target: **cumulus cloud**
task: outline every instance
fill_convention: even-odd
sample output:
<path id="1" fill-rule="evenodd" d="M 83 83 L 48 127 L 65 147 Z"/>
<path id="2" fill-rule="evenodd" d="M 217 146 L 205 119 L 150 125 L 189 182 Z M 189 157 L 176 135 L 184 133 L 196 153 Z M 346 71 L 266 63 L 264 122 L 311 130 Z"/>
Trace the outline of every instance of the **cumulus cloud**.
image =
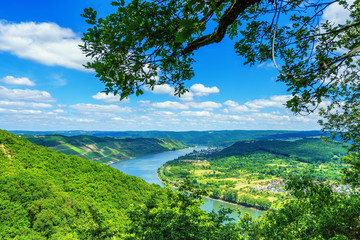
<path id="1" fill-rule="evenodd" d="M 88 123 L 97 122 L 95 120 L 91 119 L 76 119 L 77 122 L 84 123 Z"/>
<path id="2" fill-rule="evenodd" d="M 46 109 L 53 108 L 53 106 L 51 104 L 43 103 L 30 102 L 16 101 L 11 101 L 3 100 L 5 101 L 0 100 L 0 107 L 13 108 L 25 108 L 30 109 L 28 108 L 39 109 Z"/>
<path id="3" fill-rule="evenodd" d="M 344 8 L 345 7 L 341 5 L 337 2 L 335 2 L 325 9 L 325 10 L 322 16 L 322 22 L 329 21 L 336 24 L 344 24 L 347 22 L 345 21 L 349 19 L 350 12 L 349 10 Z M 354 0 L 347 0 L 346 2 L 351 5 L 352 4 L 354 3 Z"/>
<path id="4" fill-rule="evenodd" d="M 202 84 L 195 84 L 191 86 L 190 89 L 193 93 L 194 95 L 199 96 L 206 96 L 213 93 L 219 93 L 219 89 L 216 86 L 212 87 L 206 87 Z"/>
<path id="5" fill-rule="evenodd" d="M 268 107 L 273 107 L 284 108 L 287 101 L 291 99 L 291 95 L 274 95 L 276 96 L 271 96 L 270 99 L 258 99 L 246 102 L 245 105 L 246 105 L 251 108 L 258 109 Z"/>
<path id="6" fill-rule="evenodd" d="M 12 76 L 7 76 L 1 79 L 0 80 L 0 81 L 7 84 L 16 85 L 33 86 L 35 86 L 35 83 L 28 79 L 29 78 L 24 77 L 20 78 L 16 78 Z"/>
<path id="7" fill-rule="evenodd" d="M 150 113 L 152 114 L 151 115 L 155 116 L 166 117 L 172 117 L 176 115 L 176 114 L 170 111 L 154 111 Z"/>
<path id="8" fill-rule="evenodd" d="M 259 119 L 257 120 L 276 120 L 271 123 L 275 124 L 273 123 L 281 124 L 285 124 L 284 121 L 290 121 L 290 116 L 286 115 L 281 115 L 270 113 L 254 113 L 253 116 L 257 118 Z"/>
<path id="9" fill-rule="evenodd" d="M 20 110 L 8 109 L 0 108 L 0 113 L 9 114 L 28 114 L 32 115 L 34 114 L 39 115 L 37 114 L 42 114 L 44 113 L 40 110 Z"/>
<path id="10" fill-rule="evenodd" d="M 131 119 L 127 119 L 119 117 L 114 117 L 111 119 L 115 121 L 128 122 L 135 122 L 135 121 Z"/>
<path id="11" fill-rule="evenodd" d="M 187 105 L 194 108 L 207 109 L 212 110 L 210 109 L 218 108 L 222 107 L 222 104 L 211 101 L 207 101 L 203 102 L 193 102 L 187 103 Z"/>
<path id="12" fill-rule="evenodd" d="M 120 107 L 116 105 L 102 105 L 92 104 L 78 103 L 80 104 L 71 105 L 70 108 L 77 110 L 81 112 L 107 112 L 118 113 L 131 112 L 131 108 L 129 107 Z"/>
<path id="13" fill-rule="evenodd" d="M 194 94 L 190 91 L 188 92 L 187 92 L 182 95 L 181 95 L 179 99 L 182 101 L 193 101 L 194 97 Z"/>
<path id="14" fill-rule="evenodd" d="M 162 85 L 155 85 L 153 90 L 151 91 L 155 94 L 166 94 L 171 95 L 173 96 L 175 91 L 174 88 L 175 87 L 171 87 L 169 84 L 164 84 Z"/>
<path id="15" fill-rule="evenodd" d="M 5 21 L 0 21 L 0 51 L 8 52 L 21 58 L 31 60 L 49 66 L 61 66 L 77 70 L 88 71 L 81 65 L 87 62 L 87 60 L 78 45 L 82 43 L 80 37 L 70 29 L 61 27 L 55 23 L 41 23 L 29 22 L 13 23 Z"/>
<path id="16" fill-rule="evenodd" d="M 148 104 L 151 106 L 155 108 L 167 109 L 176 110 L 182 109 L 186 109 L 190 108 L 186 105 L 178 102 L 170 101 L 166 101 L 164 102 L 159 102 Z"/>
<path id="17" fill-rule="evenodd" d="M 252 111 L 254 110 L 250 110 L 247 106 L 243 105 L 241 105 L 238 103 L 231 100 L 227 100 L 224 104 L 224 105 L 228 106 L 230 111 L 233 112 L 240 113 Z"/>
<path id="18" fill-rule="evenodd" d="M 211 116 L 210 112 L 206 111 L 183 111 L 178 115 L 182 116 L 191 117 L 209 117 Z"/>
<path id="19" fill-rule="evenodd" d="M 62 109 L 57 109 L 52 112 L 57 113 L 65 113 L 67 112 Z"/>
<path id="20" fill-rule="evenodd" d="M 53 102 L 55 101 L 48 92 L 44 91 L 25 89 L 26 90 L 18 89 L 9 89 L 5 87 L 0 86 L 0 99 L 15 100 L 26 100 L 40 102 Z"/>
<path id="21" fill-rule="evenodd" d="M 219 93 L 219 90 L 216 86 L 212 87 L 206 87 L 202 84 L 195 84 L 190 87 L 189 91 L 183 94 L 178 98 L 182 101 L 192 101 L 194 100 L 194 96 L 207 96 L 212 93 Z M 173 87 L 168 84 L 164 84 L 160 85 L 155 85 L 152 91 L 151 88 L 147 87 L 143 88 L 147 91 L 151 92 L 155 94 L 165 94 L 174 97 L 175 91 L 174 87 Z"/>
<path id="22" fill-rule="evenodd" d="M 130 99 L 128 98 L 124 99 L 120 101 L 120 97 L 119 95 L 107 94 L 103 92 L 98 92 L 97 94 L 92 96 L 92 98 L 96 100 L 101 101 L 108 103 L 126 103 L 130 102 Z"/>

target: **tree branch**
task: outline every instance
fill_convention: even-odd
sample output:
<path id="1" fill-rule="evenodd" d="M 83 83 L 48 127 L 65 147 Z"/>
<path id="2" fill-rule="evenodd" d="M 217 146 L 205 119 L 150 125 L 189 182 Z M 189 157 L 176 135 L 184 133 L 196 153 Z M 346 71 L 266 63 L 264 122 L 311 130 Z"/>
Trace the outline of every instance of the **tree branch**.
<path id="1" fill-rule="evenodd" d="M 240 13 L 244 12 L 247 8 L 259 2 L 261 0 L 235 0 L 231 6 L 227 9 L 221 17 L 217 28 L 214 33 L 201 37 L 188 44 L 183 51 L 184 55 L 190 53 L 198 49 L 203 46 L 208 45 L 212 43 L 217 43 L 221 41 L 224 37 L 228 26 L 232 24 L 236 20 Z"/>

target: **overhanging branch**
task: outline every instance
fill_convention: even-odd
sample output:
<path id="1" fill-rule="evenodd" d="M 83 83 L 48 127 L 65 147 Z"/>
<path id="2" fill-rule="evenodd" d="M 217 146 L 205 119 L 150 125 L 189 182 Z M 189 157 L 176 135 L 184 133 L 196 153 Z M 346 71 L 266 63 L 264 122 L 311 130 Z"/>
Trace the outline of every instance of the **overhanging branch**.
<path id="1" fill-rule="evenodd" d="M 261 0 L 235 0 L 231 6 L 227 9 L 221 17 L 218 25 L 216 30 L 211 34 L 201 37 L 188 44 L 183 51 L 184 54 L 190 53 L 200 48 L 200 47 L 208 45 L 212 43 L 217 43 L 221 41 L 224 37 L 228 26 L 232 24 L 236 20 L 240 13 L 244 12 L 247 8 L 259 2 Z"/>

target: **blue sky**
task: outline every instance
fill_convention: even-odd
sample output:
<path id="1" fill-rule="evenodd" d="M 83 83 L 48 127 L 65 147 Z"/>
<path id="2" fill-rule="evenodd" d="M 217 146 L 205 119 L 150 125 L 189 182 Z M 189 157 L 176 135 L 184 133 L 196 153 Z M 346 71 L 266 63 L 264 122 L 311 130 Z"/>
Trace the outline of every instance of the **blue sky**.
<path id="1" fill-rule="evenodd" d="M 81 43 L 81 36 L 88 26 L 80 16 L 85 7 L 93 7 L 103 16 L 112 12 L 115 8 L 110 6 L 110 1 L 98 0 L 64 1 L 20 0 L 12 0 L 1 4 L 0 17 L 0 128 L 8 130 L 129 130 L 223 130 L 228 129 L 261 130 L 274 129 L 307 130 L 319 129 L 316 115 L 304 117 L 293 115 L 290 111 L 285 109 L 283 105 L 289 97 L 284 84 L 275 82 L 277 71 L 271 62 L 250 67 L 243 65 L 243 59 L 234 53 L 233 42 L 227 39 L 220 43 L 207 46 L 197 51 L 195 55 L 196 62 L 194 66 L 195 77 L 186 84 L 191 92 L 180 98 L 172 96 L 173 88 L 168 85 L 155 88 L 154 92 L 147 91 L 140 97 L 133 96 L 122 102 L 118 101 L 118 97 L 108 96 L 100 92 L 104 90 L 104 85 L 96 78 L 94 73 L 88 71 L 81 66 L 87 61 L 77 46 Z"/>

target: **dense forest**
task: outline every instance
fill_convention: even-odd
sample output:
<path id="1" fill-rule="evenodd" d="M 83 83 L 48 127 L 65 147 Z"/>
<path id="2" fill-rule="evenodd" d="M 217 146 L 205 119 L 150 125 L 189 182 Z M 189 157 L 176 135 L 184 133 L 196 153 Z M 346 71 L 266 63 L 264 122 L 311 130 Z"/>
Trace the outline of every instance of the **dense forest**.
<path id="1" fill-rule="evenodd" d="M 86 135 L 75 136 L 49 135 L 43 136 L 21 135 L 23 137 L 36 144 L 48 147 L 66 154 L 80 156 L 93 161 L 101 163 L 112 163 L 118 161 L 125 160 L 133 158 L 167 151 L 171 151 L 181 149 L 187 147 L 182 143 L 174 139 L 158 138 L 141 138 L 125 137 L 121 138 L 88 136 Z"/>
<path id="2" fill-rule="evenodd" d="M 171 131 L 114 131 L 53 131 L 11 131 L 18 135 L 54 135 L 54 134 L 67 136 L 86 135 L 102 137 L 125 137 L 148 138 L 168 138 L 180 141 L 186 144 L 195 145 L 218 146 L 229 146 L 239 141 L 246 140 L 276 139 L 295 139 L 309 137 L 317 137 L 322 135 L 321 131 L 296 131 L 274 130 L 225 130 L 221 131 L 183 131 L 179 132 Z"/>
<path id="3" fill-rule="evenodd" d="M 335 181 L 340 180 L 340 169 L 345 167 L 340 158 L 346 154 L 346 152 L 341 143 L 332 141 L 328 142 L 322 141 L 318 139 L 311 138 L 291 141 L 271 140 L 245 141 L 238 142 L 227 148 L 218 151 L 208 150 L 198 152 L 194 152 L 165 164 L 162 170 L 162 179 L 171 181 L 173 185 L 179 185 L 187 176 L 200 188 L 208 191 L 213 198 L 220 198 L 227 201 L 257 208 L 262 209 L 276 208 L 278 204 L 282 202 L 289 197 L 288 193 L 284 191 L 285 181 L 283 180 L 294 176 L 298 177 L 307 174 L 320 182 L 327 181 Z M 346 190 L 346 186 L 342 187 Z"/>
<path id="4" fill-rule="evenodd" d="M 200 201 L 161 187 L 154 184 L 149 184 L 136 177 L 126 175 L 119 171 L 106 165 L 93 162 L 79 157 L 66 155 L 45 147 L 38 146 L 22 138 L 4 131 L 0 130 L 0 239 L 162 239 L 156 237 L 162 234 L 168 237 L 180 227 L 192 229 L 185 234 L 196 234 L 200 237 L 192 239 L 212 239 L 206 236 L 218 236 L 234 226 L 222 225 L 224 219 L 217 215 L 210 215 L 199 208 Z M 162 231 L 155 227 L 163 223 Z M 171 239 L 185 239 L 175 237 Z"/>

